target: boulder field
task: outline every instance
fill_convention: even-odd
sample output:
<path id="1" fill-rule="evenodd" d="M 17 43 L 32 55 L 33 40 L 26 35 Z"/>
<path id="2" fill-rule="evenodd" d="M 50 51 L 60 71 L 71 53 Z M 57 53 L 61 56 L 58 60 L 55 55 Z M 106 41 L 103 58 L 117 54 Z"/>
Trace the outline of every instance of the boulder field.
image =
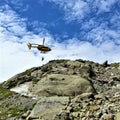
<path id="1" fill-rule="evenodd" d="M 0 84 L 0 120 L 120 120 L 120 63 L 116 63 L 108 64 L 108 60 L 101 64 L 90 61 L 87 61 L 79 59 L 74 61 L 70 60 L 53 60 L 42 66 L 36 67 L 31 68 L 25 71 L 14 76 L 8 80 Z"/>

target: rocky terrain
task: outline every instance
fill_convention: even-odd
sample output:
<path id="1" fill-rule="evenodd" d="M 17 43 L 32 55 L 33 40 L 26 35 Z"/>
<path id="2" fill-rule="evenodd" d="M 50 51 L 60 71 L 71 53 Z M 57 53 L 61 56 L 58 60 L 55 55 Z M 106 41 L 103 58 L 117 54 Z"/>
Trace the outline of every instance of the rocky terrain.
<path id="1" fill-rule="evenodd" d="M 102 64 L 95 63 L 91 61 L 85 61 L 80 59 L 75 61 L 69 60 L 54 60 L 42 66 L 29 69 L 21 73 L 14 76 L 8 80 L 0 84 L 0 120 L 120 120 L 120 63 L 116 63 L 110 64 L 106 61 Z"/>

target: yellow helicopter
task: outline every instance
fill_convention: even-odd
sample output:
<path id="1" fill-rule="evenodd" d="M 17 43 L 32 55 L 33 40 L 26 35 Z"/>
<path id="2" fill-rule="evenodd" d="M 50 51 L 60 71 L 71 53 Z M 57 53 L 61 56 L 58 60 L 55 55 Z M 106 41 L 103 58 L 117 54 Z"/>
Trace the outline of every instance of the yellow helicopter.
<path id="1" fill-rule="evenodd" d="M 41 53 L 45 53 L 51 51 L 51 48 L 50 48 L 46 46 L 44 46 L 45 38 L 43 40 L 43 44 L 42 45 L 33 43 L 28 43 L 27 45 L 29 49 L 33 48 L 37 48 L 40 52 L 41 50 Z"/>
<path id="2" fill-rule="evenodd" d="M 48 47 L 44 45 L 45 39 L 44 37 L 43 39 L 43 44 L 42 45 L 33 43 L 28 43 L 27 45 L 29 49 L 33 48 L 37 48 L 40 52 L 41 50 L 41 53 L 46 53 L 52 50 L 51 49 L 51 48 Z M 42 62 L 44 60 L 43 56 L 42 58 Z"/>

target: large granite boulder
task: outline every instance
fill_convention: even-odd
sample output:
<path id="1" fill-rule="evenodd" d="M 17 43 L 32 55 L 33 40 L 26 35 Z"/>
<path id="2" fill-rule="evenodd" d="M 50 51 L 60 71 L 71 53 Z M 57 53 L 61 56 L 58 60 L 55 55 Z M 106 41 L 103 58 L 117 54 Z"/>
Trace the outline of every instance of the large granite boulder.
<path id="1" fill-rule="evenodd" d="M 74 96 L 78 95 L 82 93 L 94 93 L 95 91 L 90 81 L 78 75 L 72 75 L 56 74 L 48 74 L 47 76 L 42 78 L 37 84 L 34 84 L 34 86 L 31 86 L 30 91 L 33 93 L 38 95 L 39 96 L 51 96 L 55 95 L 62 96 Z"/>
<path id="2" fill-rule="evenodd" d="M 32 118 L 47 120 L 52 120 L 58 112 L 65 108 L 68 104 L 70 101 L 69 97 L 62 97 L 55 96 L 51 97 L 44 97 L 40 98 L 36 105 L 34 107 L 27 119 L 34 119 Z"/>

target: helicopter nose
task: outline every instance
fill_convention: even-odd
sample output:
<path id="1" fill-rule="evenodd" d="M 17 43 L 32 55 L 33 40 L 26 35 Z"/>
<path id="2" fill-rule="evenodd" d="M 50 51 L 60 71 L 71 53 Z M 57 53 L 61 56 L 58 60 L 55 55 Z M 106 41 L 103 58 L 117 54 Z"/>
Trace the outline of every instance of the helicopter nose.
<path id="1" fill-rule="evenodd" d="M 51 48 L 49 48 L 49 51 L 51 51 Z"/>

